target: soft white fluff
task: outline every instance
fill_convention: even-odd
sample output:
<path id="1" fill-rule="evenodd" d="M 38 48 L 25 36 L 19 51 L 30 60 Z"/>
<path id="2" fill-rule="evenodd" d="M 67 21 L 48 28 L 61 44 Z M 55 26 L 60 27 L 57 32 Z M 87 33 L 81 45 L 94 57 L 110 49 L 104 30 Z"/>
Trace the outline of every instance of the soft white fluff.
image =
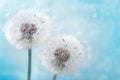
<path id="1" fill-rule="evenodd" d="M 49 21 L 47 16 L 35 10 L 22 10 L 20 11 L 11 18 L 6 24 L 4 28 L 6 39 L 7 37 L 8 41 L 14 45 L 19 48 L 28 48 L 32 47 L 36 45 L 38 45 L 44 41 L 47 37 L 49 33 L 51 25 L 50 27 L 50 21 Z M 35 24 L 36 28 L 37 28 L 36 32 L 32 35 L 32 41 L 31 41 L 28 39 L 23 39 L 22 36 L 23 38 L 23 34 L 20 29 L 21 29 L 23 23 L 24 25 L 25 23 L 30 24 Z"/>
<path id="2" fill-rule="evenodd" d="M 56 74 L 63 73 L 69 73 L 73 72 L 78 69 L 81 63 L 81 57 L 83 56 L 81 56 L 83 52 L 82 45 L 79 43 L 80 42 L 71 36 L 65 35 L 59 35 L 61 36 L 57 36 L 51 39 L 49 43 L 48 41 L 48 43 L 43 50 L 42 57 L 41 55 L 42 64 L 48 69 L 52 72 Z M 65 49 L 69 51 L 70 58 L 65 62 L 64 61 L 65 66 L 62 68 L 60 68 L 62 67 L 55 64 L 59 61 L 56 60 L 55 53 L 56 49 L 57 49 L 60 48 Z"/>

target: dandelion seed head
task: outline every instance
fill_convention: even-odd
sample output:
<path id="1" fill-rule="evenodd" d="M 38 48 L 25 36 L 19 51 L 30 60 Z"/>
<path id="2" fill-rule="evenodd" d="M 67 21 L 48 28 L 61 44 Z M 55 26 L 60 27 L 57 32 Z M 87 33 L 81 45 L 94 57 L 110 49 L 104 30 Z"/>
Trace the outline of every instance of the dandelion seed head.
<path id="1" fill-rule="evenodd" d="M 18 12 L 16 12 L 18 13 L 14 15 L 6 24 L 4 28 L 6 38 L 7 38 L 9 42 L 10 42 L 14 45 L 19 48 L 28 48 L 32 47 L 36 45 L 38 45 L 44 41 L 47 37 L 49 34 L 50 28 L 51 30 L 51 25 L 49 20 L 47 16 L 43 14 L 38 11 L 34 10 L 22 10 Z"/>
<path id="2" fill-rule="evenodd" d="M 52 72 L 57 74 L 62 73 L 70 73 L 76 71 L 79 67 L 81 63 L 81 58 L 82 58 L 81 56 L 83 52 L 82 45 L 79 43 L 80 42 L 71 36 L 65 35 L 59 35 L 61 36 L 57 36 L 51 39 L 49 43 L 48 41 L 48 43 L 43 50 L 42 56 L 41 57 L 42 63 L 46 68 Z"/>

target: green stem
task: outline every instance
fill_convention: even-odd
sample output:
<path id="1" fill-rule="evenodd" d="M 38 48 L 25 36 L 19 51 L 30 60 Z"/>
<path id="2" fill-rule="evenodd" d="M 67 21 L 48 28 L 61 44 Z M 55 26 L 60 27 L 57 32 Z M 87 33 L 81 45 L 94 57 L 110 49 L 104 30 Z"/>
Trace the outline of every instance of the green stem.
<path id="1" fill-rule="evenodd" d="M 27 76 L 27 80 L 31 80 L 31 70 L 32 58 L 32 49 L 30 49 L 32 48 L 28 49 L 28 71 Z"/>
<path id="2" fill-rule="evenodd" d="M 57 76 L 57 74 L 54 74 L 53 79 L 54 80 L 56 80 Z"/>

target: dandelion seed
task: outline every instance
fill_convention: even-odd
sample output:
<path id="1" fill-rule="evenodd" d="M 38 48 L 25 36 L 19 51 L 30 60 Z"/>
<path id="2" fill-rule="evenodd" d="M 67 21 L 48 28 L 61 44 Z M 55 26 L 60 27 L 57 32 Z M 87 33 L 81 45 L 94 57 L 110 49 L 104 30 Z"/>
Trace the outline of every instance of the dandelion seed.
<path id="1" fill-rule="evenodd" d="M 57 36 L 53 38 L 52 39 L 46 46 L 43 50 L 43 54 L 41 58 L 42 62 L 43 65 L 48 69 L 55 74 L 70 73 L 78 69 L 80 65 L 81 61 L 81 56 L 83 52 L 82 50 L 83 50 L 81 45 L 80 45 L 79 41 L 72 37 L 73 36 L 62 35 L 61 36 Z M 55 79 L 57 75 L 55 75 L 53 80 L 55 80 Z"/>
<path id="2" fill-rule="evenodd" d="M 30 48 L 37 45 L 41 44 L 47 37 L 49 35 L 50 27 L 50 20 L 49 22 L 48 17 L 42 14 L 37 11 L 33 10 L 22 10 L 12 17 L 13 18 L 9 20 L 6 24 L 4 28 L 6 37 L 10 43 L 11 43 L 17 47 L 20 48 Z"/>

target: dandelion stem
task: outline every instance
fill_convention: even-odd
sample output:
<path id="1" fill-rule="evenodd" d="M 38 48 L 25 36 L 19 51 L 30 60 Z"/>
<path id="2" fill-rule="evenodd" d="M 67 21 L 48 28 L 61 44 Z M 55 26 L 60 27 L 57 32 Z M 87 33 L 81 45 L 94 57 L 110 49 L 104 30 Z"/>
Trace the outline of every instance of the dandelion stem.
<path id="1" fill-rule="evenodd" d="M 57 76 L 57 74 L 54 74 L 53 79 L 54 80 L 56 80 Z"/>
<path id="2" fill-rule="evenodd" d="M 31 80 L 31 70 L 32 58 L 32 49 L 30 49 L 32 48 L 28 49 L 28 71 L 27 76 L 27 80 Z"/>

